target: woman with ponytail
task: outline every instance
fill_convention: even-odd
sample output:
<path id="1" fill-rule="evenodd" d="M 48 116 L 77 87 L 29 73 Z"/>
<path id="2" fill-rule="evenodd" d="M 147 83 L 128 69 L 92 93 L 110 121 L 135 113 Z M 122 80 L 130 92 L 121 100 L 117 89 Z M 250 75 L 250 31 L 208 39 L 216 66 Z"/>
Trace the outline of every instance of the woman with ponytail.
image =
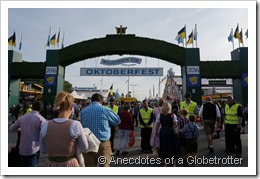
<path id="1" fill-rule="evenodd" d="M 41 142 L 40 149 L 42 153 L 48 153 L 48 161 L 43 166 L 50 167 L 80 167 L 79 162 L 76 156 L 77 147 L 81 150 L 79 151 L 86 153 L 88 149 L 88 142 L 83 130 L 83 128 L 80 122 L 70 119 L 73 107 L 74 97 L 64 91 L 60 91 L 57 95 L 55 99 L 55 109 L 57 113 L 57 117 L 50 121 L 46 122 L 41 131 Z"/>

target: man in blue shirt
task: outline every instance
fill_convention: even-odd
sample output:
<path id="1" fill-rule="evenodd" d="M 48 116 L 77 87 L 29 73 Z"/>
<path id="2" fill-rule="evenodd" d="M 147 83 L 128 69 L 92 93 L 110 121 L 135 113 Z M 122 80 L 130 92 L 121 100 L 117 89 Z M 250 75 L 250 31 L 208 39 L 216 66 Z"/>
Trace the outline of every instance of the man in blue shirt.
<path id="1" fill-rule="evenodd" d="M 84 158 L 86 167 L 95 167 L 99 164 L 100 166 L 109 167 L 109 163 L 111 155 L 111 145 L 109 140 L 111 135 L 111 126 L 115 126 L 120 124 L 120 118 L 118 115 L 108 108 L 104 106 L 102 106 L 103 100 L 103 96 L 100 94 L 96 93 L 92 95 L 92 96 L 90 105 L 82 110 L 81 113 L 81 120 L 83 128 L 89 128 L 100 141 L 101 142 L 100 144 L 98 153 L 91 152 L 85 153 L 83 153 Z M 104 161 L 101 162 L 103 163 L 98 163 L 98 160 L 100 156 L 104 157 Z"/>

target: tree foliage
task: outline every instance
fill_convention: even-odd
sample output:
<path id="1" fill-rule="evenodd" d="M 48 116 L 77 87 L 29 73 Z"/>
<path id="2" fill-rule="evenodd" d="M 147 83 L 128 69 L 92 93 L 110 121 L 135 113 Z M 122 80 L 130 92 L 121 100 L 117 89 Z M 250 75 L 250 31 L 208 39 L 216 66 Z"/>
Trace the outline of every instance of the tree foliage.
<path id="1" fill-rule="evenodd" d="M 64 91 L 68 92 L 69 93 L 73 92 L 72 91 L 72 84 L 70 82 L 66 81 L 64 81 Z"/>

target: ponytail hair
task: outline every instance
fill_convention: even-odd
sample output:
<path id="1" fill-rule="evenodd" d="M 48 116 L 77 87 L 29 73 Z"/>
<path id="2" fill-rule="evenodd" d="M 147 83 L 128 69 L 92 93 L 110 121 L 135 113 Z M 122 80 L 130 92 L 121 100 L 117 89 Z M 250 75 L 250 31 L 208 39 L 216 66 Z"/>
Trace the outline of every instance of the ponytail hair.
<path id="1" fill-rule="evenodd" d="M 65 111 L 66 111 L 73 105 L 74 101 L 74 97 L 68 93 L 64 91 L 62 91 L 58 93 L 55 99 L 55 103 L 54 101 L 55 107 L 55 111 L 56 109 L 59 113 L 59 115 L 63 113 Z"/>

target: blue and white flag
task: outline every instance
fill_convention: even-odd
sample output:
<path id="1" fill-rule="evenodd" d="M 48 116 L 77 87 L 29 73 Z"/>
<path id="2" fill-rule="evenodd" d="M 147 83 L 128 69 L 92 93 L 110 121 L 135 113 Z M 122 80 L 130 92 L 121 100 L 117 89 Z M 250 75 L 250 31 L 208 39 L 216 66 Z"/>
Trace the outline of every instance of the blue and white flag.
<path id="1" fill-rule="evenodd" d="M 183 38 L 179 35 L 177 35 L 175 39 L 176 40 L 178 41 L 178 44 L 183 43 Z"/>
<path id="2" fill-rule="evenodd" d="M 194 33 L 193 36 L 194 40 L 197 40 L 197 34 L 198 34 L 197 30 L 197 26 L 195 25 Z"/>
<path id="3" fill-rule="evenodd" d="M 230 35 L 228 37 L 228 42 L 233 42 L 233 29 L 231 29 Z"/>

